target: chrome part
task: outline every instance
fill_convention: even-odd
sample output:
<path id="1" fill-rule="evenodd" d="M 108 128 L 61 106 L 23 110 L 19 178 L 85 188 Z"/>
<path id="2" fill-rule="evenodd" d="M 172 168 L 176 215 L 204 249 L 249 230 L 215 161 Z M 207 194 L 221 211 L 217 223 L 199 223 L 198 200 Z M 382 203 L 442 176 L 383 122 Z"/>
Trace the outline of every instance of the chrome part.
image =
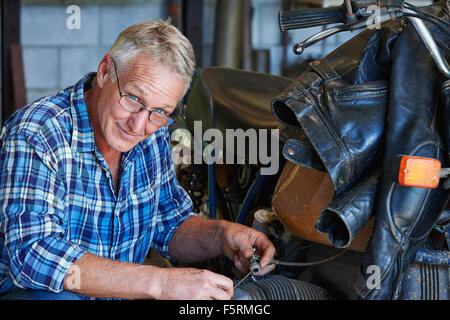
<path id="1" fill-rule="evenodd" d="M 304 41 L 299 43 L 295 45 L 293 50 L 296 55 L 299 55 L 303 53 L 304 49 L 316 43 L 329 37 L 330 36 L 340 32 L 347 30 L 342 28 L 342 26 L 339 26 L 324 30 L 310 37 Z"/>
<path id="2" fill-rule="evenodd" d="M 441 73 L 448 79 L 450 78 L 450 67 L 446 60 L 442 56 L 436 43 L 432 35 L 428 29 L 425 24 L 421 19 L 414 17 L 408 17 L 417 32 L 422 40 L 429 53 L 432 57 Z M 406 8 L 402 10 L 406 13 L 414 13 L 414 12 Z"/>
<path id="3" fill-rule="evenodd" d="M 239 281 L 237 283 L 234 287 L 233 289 L 235 289 L 241 285 L 251 274 L 252 276 L 252 273 L 251 269 L 249 273 L 248 273 Z"/>
<path id="4" fill-rule="evenodd" d="M 383 23 L 394 20 L 402 16 L 403 12 L 399 10 L 394 11 L 380 10 L 381 14 L 373 18 L 370 17 L 366 20 L 365 20 L 350 24 L 341 25 L 328 29 L 322 31 L 295 45 L 294 46 L 293 50 L 295 54 L 299 55 L 303 53 L 304 49 L 333 35 L 343 31 L 352 31 L 365 28 L 375 28 Z"/>

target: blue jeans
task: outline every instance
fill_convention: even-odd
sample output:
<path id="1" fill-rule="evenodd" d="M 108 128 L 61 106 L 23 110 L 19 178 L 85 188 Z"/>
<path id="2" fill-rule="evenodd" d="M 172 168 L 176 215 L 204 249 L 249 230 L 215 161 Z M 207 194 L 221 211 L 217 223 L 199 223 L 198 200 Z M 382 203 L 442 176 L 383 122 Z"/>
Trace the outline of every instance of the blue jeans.
<path id="1" fill-rule="evenodd" d="M 0 294 L 0 300 L 83 300 L 80 296 L 74 293 L 64 290 L 59 293 L 56 293 L 45 290 L 23 289 L 17 287 L 12 290 L 4 294 Z"/>

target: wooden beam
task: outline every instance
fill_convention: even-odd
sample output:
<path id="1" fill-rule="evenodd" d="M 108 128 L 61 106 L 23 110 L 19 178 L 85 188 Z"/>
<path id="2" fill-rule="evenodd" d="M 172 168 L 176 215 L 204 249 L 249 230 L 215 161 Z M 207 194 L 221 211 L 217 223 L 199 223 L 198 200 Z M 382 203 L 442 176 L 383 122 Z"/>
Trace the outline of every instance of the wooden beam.
<path id="1" fill-rule="evenodd" d="M 171 18 L 172 24 L 180 30 L 182 30 L 183 26 L 182 23 L 182 0 L 169 0 L 168 3 L 168 16 Z"/>
<path id="2" fill-rule="evenodd" d="M 2 28 L 1 33 L 1 45 L 2 43 L 1 53 L 2 89 L 1 122 L 2 124 L 14 111 L 16 106 L 15 106 L 13 90 L 13 71 L 11 67 L 11 45 L 16 44 L 20 44 L 20 9 L 21 1 L 11 0 L 2 0 L 1 5 L 1 24 Z"/>
<path id="3" fill-rule="evenodd" d="M 25 82 L 22 50 L 22 46 L 19 44 L 11 44 L 10 49 L 10 60 L 12 80 L 13 98 L 13 105 L 16 110 L 26 105 L 27 103 Z"/>
<path id="4" fill-rule="evenodd" d="M 197 67 L 202 67 L 203 61 L 202 57 L 203 43 L 203 0 L 183 0 L 182 10 L 183 18 L 182 17 L 183 25 L 183 32 L 185 36 L 189 39 L 193 46 L 195 53 L 196 59 L 196 63 Z"/>

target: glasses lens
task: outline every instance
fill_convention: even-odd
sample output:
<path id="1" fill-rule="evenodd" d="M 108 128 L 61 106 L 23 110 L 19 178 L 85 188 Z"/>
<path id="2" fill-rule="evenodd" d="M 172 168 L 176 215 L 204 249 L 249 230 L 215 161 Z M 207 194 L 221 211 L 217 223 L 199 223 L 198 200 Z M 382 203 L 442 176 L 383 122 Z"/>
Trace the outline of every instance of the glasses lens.
<path id="1" fill-rule="evenodd" d="M 126 110 L 133 113 L 140 112 L 143 108 L 143 107 L 140 103 L 135 100 L 134 100 L 127 96 L 122 96 L 119 101 L 119 104 Z"/>
<path id="2" fill-rule="evenodd" d="M 156 112 L 152 112 L 150 116 L 150 120 L 154 123 L 160 126 L 165 126 L 169 125 L 173 123 L 173 120 L 166 116 L 160 113 Z"/>

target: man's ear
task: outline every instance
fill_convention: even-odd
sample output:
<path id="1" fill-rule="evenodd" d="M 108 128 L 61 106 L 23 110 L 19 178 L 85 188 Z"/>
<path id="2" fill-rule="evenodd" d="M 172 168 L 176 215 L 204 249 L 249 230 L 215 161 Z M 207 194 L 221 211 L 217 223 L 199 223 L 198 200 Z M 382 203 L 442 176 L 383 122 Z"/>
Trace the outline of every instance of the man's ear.
<path id="1" fill-rule="evenodd" d="M 112 67 L 112 61 L 111 56 L 107 53 L 102 59 L 99 64 L 98 70 L 97 73 L 97 85 L 101 88 L 103 88 L 110 75 L 110 71 Z"/>

